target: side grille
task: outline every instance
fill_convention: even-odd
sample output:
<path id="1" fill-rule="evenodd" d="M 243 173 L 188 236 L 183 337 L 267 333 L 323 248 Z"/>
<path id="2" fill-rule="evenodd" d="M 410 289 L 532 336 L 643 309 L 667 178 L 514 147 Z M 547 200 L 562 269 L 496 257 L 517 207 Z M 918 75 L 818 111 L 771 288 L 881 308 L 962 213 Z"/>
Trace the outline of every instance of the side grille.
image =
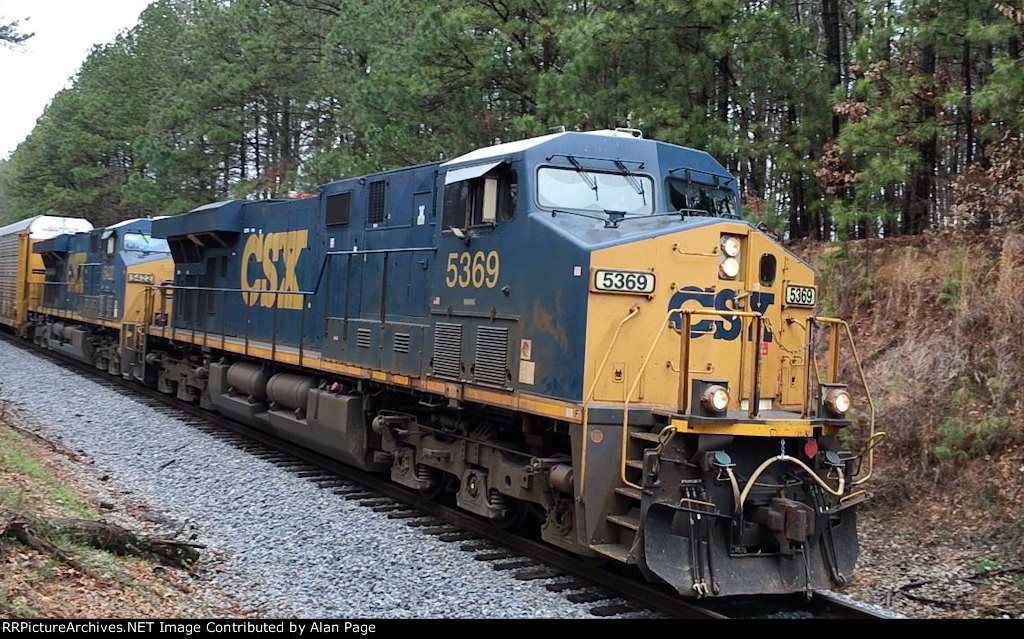
<path id="1" fill-rule="evenodd" d="M 507 371 L 508 328 L 478 327 L 474 365 L 474 381 L 486 384 L 504 387 L 508 384 Z"/>
<path id="2" fill-rule="evenodd" d="M 371 348 L 372 344 L 372 331 L 368 328 L 357 328 L 356 345 L 360 348 Z"/>
<path id="3" fill-rule="evenodd" d="M 435 327 L 432 367 L 435 376 L 453 379 L 459 379 L 461 371 L 462 329 L 461 324 L 443 323 L 437 323 Z"/>
<path id="4" fill-rule="evenodd" d="M 409 352 L 411 336 L 407 333 L 395 333 L 393 343 L 393 352 L 406 354 Z"/>

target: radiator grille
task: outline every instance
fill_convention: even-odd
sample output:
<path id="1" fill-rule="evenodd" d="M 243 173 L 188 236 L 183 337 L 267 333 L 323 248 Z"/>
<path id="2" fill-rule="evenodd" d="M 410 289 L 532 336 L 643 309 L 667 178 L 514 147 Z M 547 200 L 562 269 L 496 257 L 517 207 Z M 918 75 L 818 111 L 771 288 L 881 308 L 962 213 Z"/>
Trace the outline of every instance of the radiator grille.
<path id="1" fill-rule="evenodd" d="M 446 323 L 437 323 L 435 327 L 432 367 L 435 376 L 453 379 L 459 379 L 461 371 L 462 326 L 458 324 Z"/>
<path id="2" fill-rule="evenodd" d="M 411 337 L 409 333 L 400 333 L 396 332 L 394 336 L 393 347 L 394 352 L 406 354 L 409 353 Z"/>
<path id="3" fill-rule="evenodd" d="M 372 331 L 368 328 L 359 328 L 357 330 L 356 343 L 359 348 L 371 348 L 372 344 Z"/>
<path id="4" fill-rule="evenodd" d="M 503 387 L 507 386 L 507 366 L 508 328 L 479 327 L 477 331 L 476 348 L 474 363 L 474 381 L 481 383 Z"/>

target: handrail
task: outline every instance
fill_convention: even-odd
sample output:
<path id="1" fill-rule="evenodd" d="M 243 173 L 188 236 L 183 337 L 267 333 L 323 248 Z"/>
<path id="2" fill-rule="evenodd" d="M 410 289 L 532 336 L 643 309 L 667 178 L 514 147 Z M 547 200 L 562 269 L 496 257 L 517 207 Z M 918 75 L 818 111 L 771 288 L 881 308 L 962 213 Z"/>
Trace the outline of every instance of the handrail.
<path id="1" fill-rule="evenodd" d="M 701 315 L 731 317 L 747 317 L 760 319 L 763 314 L 750 311 L 723 311 L 715 309 L 685 309 L 681 306 L 669 310 L 667 315 L 644 357 L 639 370 L 626 395 L 623 407 L 623 413 L 621 435 L 620 464 L 620 479 L 624 485 L 637 489 L 642 486 L 629 481 L 626 477 L 627 448 L 628 444 L 628 423 L 629 407 L 632 396 L 641 381 L 652 354 L 669 323 L 673 314 L 679 314 L 685 318 L 681 332 L 684 342 L 688 341 L 689 319 L 690 315 Z M 681 376 L 688 377 L 688 361 L 680 360 Z M 755 358 L 760 358 L 760 351 L 758 347 L 755 351 Z M 753 383 L 757 385 L 756 375 Z"/>
<path id="2" fill-rule="evenodd" d="M 638 314 L 640 309 L 638 304 L 634 304 L 627 315 L 619 322 L 594 377 L 593 381 L 585 399 L 582 410 L 582 420 L 581 443 L 579 496 L 584 495 L 587 447 L 589 407 L 596 392 L 596 388 L 605 367 L 609 359 L 614 346 L 624 325 Z"/>
<path id="3" fill-rule="evenodd" d="M 761 322 L 763 314 L 751 311 L 732 311 L 704 308 L 681 310 L 680 314 L 682 318 L 681 334 L 679 408 L 681 413 L 688 410 L 689 396 L 689 361 L 690 317 L 694 315 L 749 318 L 756 320 L 754 340 L 755 349 L 754 368 L 752 378 L 751 398 L 748 405 L 748 416 L 754 418 L 757 414 L 759 399 L 760 347 L 762 332 Z"/>
<path id="4" fill-rule="evenodd" d="M 883 430 L 876 433 L 876 408 L 869 388 L 860 357 L 853 339 L 852 332 L 847 322 L 843 319 L 823 317 L 811 317 L 810 321 L 831 325 L 833 333 L 837 335 L 835 326 L 841 326 L 845 330 L 845 334 L 856 364 L 869 406 L 869 413 L 870 433 L 866 445 L 866 453 L 868 457 L 868 465 L 867 474 L 851 482 L 851 487 L 865 483 L 873 475 L 873 466 L 874 448 L 880 440 L 887 435 Z M 835 336 L 830 343 L 830 373 L 834 375 L 838 374 L 837 365 L 835 370 L 831 370 L 831 362 L 838 362 L 839 339 Z M 830 381 L 834 382 L 836 377 L 831 377 Z M 836 352 L 831 352 L 834 346 Z"/>

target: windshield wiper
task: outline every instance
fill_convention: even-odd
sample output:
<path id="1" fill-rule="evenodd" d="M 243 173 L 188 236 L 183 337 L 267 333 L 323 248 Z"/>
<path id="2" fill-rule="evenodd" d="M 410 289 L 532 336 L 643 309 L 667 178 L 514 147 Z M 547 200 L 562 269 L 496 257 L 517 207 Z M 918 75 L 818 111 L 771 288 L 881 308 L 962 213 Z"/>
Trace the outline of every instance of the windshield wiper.
<path id="1" fill-rule="evenodd" d="M 607 227 L 607 219 L 594 215 L 578 212 L 559 209 L 551 209 L 551 216 L 555 217 L 559 214 L 572 215 L 605 222 Z"/>
<path id="2" fill-rule="evenodd" d="M 577 161 L 575 157 L 568 155 L 567 158 L 581 177 L 585 180 L 588 185 L 594 192 L 595 196 L 595 200 L 599 200 L 598 187 L 596 179 Z"/>
<path id="3" fill-rule="evenodd" d="M 620 170 L 627 181 L 642 198 L 643 203 L 646 204 L 646 198 L 642 183 L 632 174 L 621 160 L 614 160 L 614 164 Z"/>

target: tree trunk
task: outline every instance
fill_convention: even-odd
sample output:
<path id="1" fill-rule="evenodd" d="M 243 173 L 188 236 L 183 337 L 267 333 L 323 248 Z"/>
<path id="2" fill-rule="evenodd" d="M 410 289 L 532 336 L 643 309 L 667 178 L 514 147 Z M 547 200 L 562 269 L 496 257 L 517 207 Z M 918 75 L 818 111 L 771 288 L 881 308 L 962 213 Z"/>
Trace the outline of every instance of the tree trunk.
<path id="1" fill-rule="evenodd" d="M 841 32 L 838 0 L 822 0 L 822 17 L 824 33 L 826 41 L 826 64 L 830 74 L 830 90 L 834 91 L 836 87 L 840 85 L 842 80 Z M 839 136 L 841 122 L 838 115 L 833 111 L 832 120 L 832 132 L 833 140 Z"/>
<path id="2" fill-rule="evenodd" d="M 933 132 L 919 142 L 917 150 L 919 155 L 919 163 L 914 172 L 912 192 L 904 221 L 903 230 L 905 234 L 918 234 L 924 231 L 928 226 L 931 198 L 933 190 L 934 174 L 937 157 L 937 135 Z M 936 70 L 936 50 L 934 44 L 930 42 L 922 47 L 919 59 L 919 72 L 933 83 Z M 920 125 L 927 126 L 936 118 L 935 99 L 929 90 L 919 106 Z"/>

